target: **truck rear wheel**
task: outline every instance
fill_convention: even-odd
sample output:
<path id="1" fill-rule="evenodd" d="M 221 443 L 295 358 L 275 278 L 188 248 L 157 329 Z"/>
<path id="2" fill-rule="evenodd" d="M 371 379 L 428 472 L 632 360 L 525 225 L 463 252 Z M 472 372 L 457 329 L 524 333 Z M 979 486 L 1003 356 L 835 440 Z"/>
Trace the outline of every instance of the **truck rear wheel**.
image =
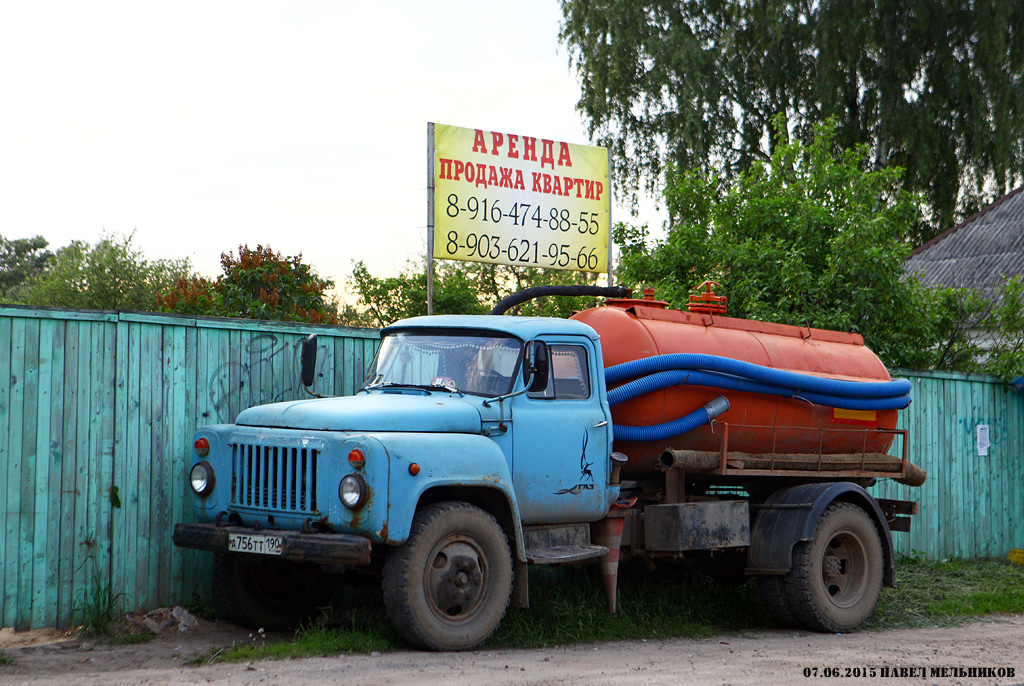
<path id="1" fill-rule="evenodd" d="M 506 537 L 497 521 L 485 511 L 465 503 L 446 502 L 426 506 L 415 515 L 408 541 L 390 553 L 383 570 L 384 601 L 389 619 L 402 637 L 414 646 L 435 650 L 466 650 L 480 645 L 494 632 L 503 617 L 509 603 L 512 586 L 512 560 Z"/>
<path id="2" fill-rule="evenodd" d="M 786 628 L 794 628 L 801 624 L 789 606 L 783 577 L 776 575 L 764 575 L 757 578 L 758 589 L 764 604 L 775 620 L 782 626 Z"/>
<path id="3" fill-rule="evenodd" d="M 216 610 L 228 620 L 248 627 L 275 630 L 295 628 L 317 616 L 321 609 L 329 605 L 336 586 L 314 565 L 274 559 L 247 560 L 236 554 L 215 554 L 214 559 L 214 589 Z"/>
<path id="4" fill-rule="evenodd" d="M 820 518 L 813 540 L 794 545 L 792 570 L 784 577 L 787 604 L 800 623 L 813 630 L 832 632 L 850 632 L 862 626 L 872 614 L 879 600 L 883 579 L 883 550 L 877 529 L 868 514 L 854 504 L 838 502 L 831 505 Z"/>

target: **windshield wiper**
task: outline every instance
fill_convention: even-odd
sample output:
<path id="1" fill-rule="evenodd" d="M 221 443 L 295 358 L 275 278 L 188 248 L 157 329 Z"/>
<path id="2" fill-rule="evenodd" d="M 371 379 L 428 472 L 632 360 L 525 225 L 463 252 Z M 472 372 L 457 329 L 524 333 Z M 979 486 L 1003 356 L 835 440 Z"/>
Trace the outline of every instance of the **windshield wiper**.
<path id="1" fill-rule="evenodd" d="M 441 390 L 466 395 L 453 384 L 443 384 L 439 383 L 433 384 L 418 384 L 394 382 L 378 382 L 369 384 L 359 389 L 361 391 L 368 391 L 384 388 L 409 388 L 428 391 L 434 391 Z"/>

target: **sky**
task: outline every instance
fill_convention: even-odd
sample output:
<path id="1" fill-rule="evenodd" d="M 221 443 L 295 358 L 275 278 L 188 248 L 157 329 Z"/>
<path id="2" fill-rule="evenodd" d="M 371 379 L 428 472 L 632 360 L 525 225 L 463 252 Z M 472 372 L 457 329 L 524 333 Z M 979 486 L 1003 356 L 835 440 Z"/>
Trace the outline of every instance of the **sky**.
<path id="1" fill-rule="evenodd" d="M 588 144 L 585 122 L 575 108 L 580 88 L 558 34 L 561 15 L 558 0 L 349 2 L 345 0 L 118 2 L 33 2 L 4 2 L 0 11 L 0 234 L 7 239 L 43 235 L 54 249 L 76 239 L 94 242 L 105 233 L 134 234 L 133 242 L 149 259 L 189 257 L 198 272 L 216 277 L 222 252 L 263 243 L 289 256 L 300 253 L 319 273 L 343 285 L 355 260 L 363 260 L 374 274 L 393 274 L 426 251 L 426 123 L 435 122 Z M 659 225 L 660 217 L 648 202 L 639 220 Z M 614 206 L 613 221 L 631 219 L 622 207 Z"/>

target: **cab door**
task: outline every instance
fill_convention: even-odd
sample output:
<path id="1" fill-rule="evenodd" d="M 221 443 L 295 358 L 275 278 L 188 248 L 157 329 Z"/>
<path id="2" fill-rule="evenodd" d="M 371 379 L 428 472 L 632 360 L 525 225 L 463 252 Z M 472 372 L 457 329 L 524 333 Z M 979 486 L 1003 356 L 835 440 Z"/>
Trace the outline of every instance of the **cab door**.
<path id="1" fill-rule="evenodd" d="M 590 340 L 576 337 L 548 337 L 539 339 L 547 344 L 549 353 L 549 374 L 546 388 L 517 397 L 512 422 L 514 453 L 512 464 L 514 487 L 523 524 L 592 521 L 603 516 L 610 504 L 608 479 L 611 432 L 610 415 L 603 396 L 604 382 L 597 377 L 600 358 Z"/>

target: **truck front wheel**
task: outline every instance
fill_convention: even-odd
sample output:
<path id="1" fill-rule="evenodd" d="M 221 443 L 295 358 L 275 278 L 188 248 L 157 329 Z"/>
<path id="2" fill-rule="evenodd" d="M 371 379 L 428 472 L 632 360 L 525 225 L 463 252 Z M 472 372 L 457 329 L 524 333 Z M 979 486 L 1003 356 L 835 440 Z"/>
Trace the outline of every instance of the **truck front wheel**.
<path id="1" fill-rule="evenodd" d="M 445 502 L 423 507 L 415 516 L 408 541 L 390 553 L 383 569 L 384 601 L 388 616 L 399 634 L 410 643 L 418 647 L 435 650 L 466 650 L 480 645 L 494 632 L 503 617 L 509 602 L 512 586 L 512 560 L 506 536 L 493 516 L 478 508 L 465 503 Z"/>
<path id="2" fill-rule="evenodd" d="M 331 601 L 336 585 L 314 565 L 274 559 L 249 559 L 237 554 L 215 554 L 214 559 L 214 580 L 215 608 L 228 620 L 248 627 L 274 630 L 295 628 L 304 622 L 314 618 Z"/>
<path id="3" fill-rule="evenodd" d="M 813 541 L 797 543 L 793 550 L 793 569 L 783 578 L 788 606 L 802 625 L 814 630 L 832 632 L 850 632 L 862 626 L 872 614 L 879 600 L 883 578 L 883 552 L 880 538 L 874 523 L 864 510 L 850 503 L 836 502 L 821 515 Z"/>

